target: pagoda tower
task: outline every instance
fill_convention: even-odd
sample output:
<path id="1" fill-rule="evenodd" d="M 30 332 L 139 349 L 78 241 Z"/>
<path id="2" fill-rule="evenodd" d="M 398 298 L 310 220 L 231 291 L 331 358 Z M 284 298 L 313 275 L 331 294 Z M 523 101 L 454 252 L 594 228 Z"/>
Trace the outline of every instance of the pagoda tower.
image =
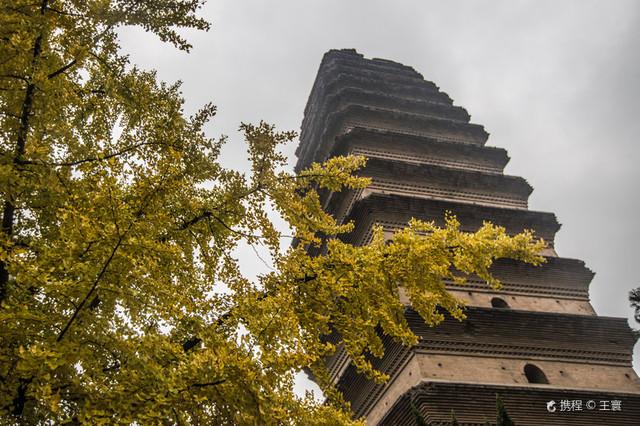
<path id="1" fill-rule="evenodd" d="M 540 268 L 510 260 L 498 260 L 492 270 L 504 285 L 497 291 L 478 280 L 461 287 L 447 282 L 448 289 L 467 303 L 467 319 L 461 322 L 448 318 L 439 326 L 429 328 L 407 303 L 406 317 L 421 342 L 410 349 L 383 337 L 386 347 L 385 357 L 373 360 L 374 366 L 391 377 L 386 384 L 376 384 L 357 372 L 341 348 L 327 362 L 332 378 L 351 405 L 355 417 L 364 417 L 370 425 L 415 425 L 418 416 L 430 424 L 448 425 L 453 410 L 460 425 L 496 423 L 496 394 L 502 399 L 510 417 L 519 425 L 640 425 L 640 382 L 631 365 L 635 337 L 626 319 L 597 316 L 589 301 L 588 287 L 594 275 L 582 261 L 559 256 L 554 249 L 554 237 L 560 226 L 554 214 L 527 209 L 532 187 L 522 178 L 502 173 L 509 159 L 505 149 L 486 146 L 488 135 L 483 126 L 471 123 L 466 109 L 454 105 L 450 97 L 410 67 L 389 60 L 367 59 L 353 50 L 331 50 L 324 55 L 305 110 L 297 156 L 296 171 L 336 155 L 364 155 L 369 159 L 361 174 L 374 180 L 367 189 L 321 194 L 324 208 L 340 221 L 354 221 L 355 230 L 343 238 L 355 245 L 367 245 L 377 224 L 390 234 L 406 225 L 412 217 L 443 224 L 445 210 L 455 213 L 463 230 L 474 231 L 486 220 L 506 228 L 511 235 L 530 228 L 549 244 L 544 253 L 547 261 Z"/>

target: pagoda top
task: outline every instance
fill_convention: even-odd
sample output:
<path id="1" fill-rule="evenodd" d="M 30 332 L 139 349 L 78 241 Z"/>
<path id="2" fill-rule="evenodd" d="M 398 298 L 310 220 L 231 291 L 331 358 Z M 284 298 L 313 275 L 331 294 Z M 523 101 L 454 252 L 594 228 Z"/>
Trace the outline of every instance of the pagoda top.
<path id="1" fill-rule="evenodd" d="M 459 142 L 483 145 L 488 135 L 481 126 L 469 123 L 469 114 L 462 108 L 453 105 L 452 99 L 435 84 L 427 80 L 413 68 L 391 60 L 376 58 L 366 58 L 354 49 L 330 50 L 324 54 L 305 109 L 300 136 L 300 143 L 296 151 L 298 159 L 296 171 L 315 161 L 324 161 L 332 148 L 335 138 L 346 131 L 356 122 L 373 129 L 385 117 L 403 121 L 410 120 L 414 128 L 408 134 L 430 135 L 442 140 L 455 140 Z M 385 127 L 393 126 L 387 123 Z"/>
<path id="2" fill-rule="evenodd" d="M 417 72 L 414 68 L 395 61 L 379 58 L 365 58 L 363 54 L 357 52 L 356 49 L 350 48 L 352 49 L 331 49 L 324 54 L 321 62 L 320 69 L 324 66 L 334 61 L 344 60 L 345 62 L 352 61 L 356 61 L 364 64 L 385 66 L 396 69 L 398 71 L 403 71 L 411 75 L 422 78 L 421 74 Z"/>

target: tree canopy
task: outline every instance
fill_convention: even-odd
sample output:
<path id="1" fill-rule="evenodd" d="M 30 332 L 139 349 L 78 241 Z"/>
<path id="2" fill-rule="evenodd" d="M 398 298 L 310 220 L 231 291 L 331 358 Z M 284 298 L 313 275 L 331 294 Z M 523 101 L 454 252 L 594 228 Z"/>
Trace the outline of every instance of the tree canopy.
<path id="1" fill-rule="evenodd" d="M 629 299 L 631 307 L 634 309 L 634 317 L 635 321 L 640 323 L 640 287 L 633 289 L 629 292 Z"/>
<path id="2" fill-rule="evenodd" d="M 416 219 L 386 242 L 382 229 L 376 229 L 370 245 L 356 248 L 335 237 L 350 231 L 353 225 L 338 223 L 321 209 L 318 191 L 366 187 L 368 180 L 353 174 L 366 163 L 361 157 L 337 157 L 293 175 L 289 170 L 278 146 L 295 138 L 294 132 L 279 132 L 266 123 L 242 125 L 252 166 L 247 174 L 223 166 L 218 159 L 224 138 L 211 139 L 202 128 L 216 114 L 209 104 L 187 118 L 179 85 L 159 82 L 154 72 L 138 69 L 119 51 L 117 27 L 136 25 L 183 51 L 191 47 L 178 31 L 182 28 L 208 29 L 209 24 L 197 16 L 203 0 L 3 0 L 0 7 L 0 200 L 2 207 L 0 260 L 0 416 L 8 423 L 177 424 L 355 424 L 347 407 L 329 383 L 321 360 L 342 343 L 360 372 L 380 381 L 386 378 L 367 361 L 383 352 L 380 332 L 410 346 L 418 341 L 407 325 L 399 297 L 400 285 L 425 321 L 434 326 L 443 319 L 443 310 L 463 319 L 463 305 L 445 290 L 444 280 L 461 282 L 474 273 L 496 287 L 489 269 L 495 258 L 508 257 L 539 264 L 543 243 L 528 232 L 508 237 L 505 230 L 487 223 L 475 233 L 462 232 L 455 216 L 449 215 L 443 228 Z M 260 245 L 268 249 L 275 269 L 253 281 L 242 275 L 234 252 L 240 244 Z M 293 374 L 310 367 L 328 399 L 325 405 L 293 394 Z M 268 218 L 274 209 L 292 228 L 297 244 L 281 249 L 283 235 Z M 328 343 L 325 336 L 335 331 L 340 342 Z M 308 255 L 311 246 L 322 247 L 321 255 Z"/>

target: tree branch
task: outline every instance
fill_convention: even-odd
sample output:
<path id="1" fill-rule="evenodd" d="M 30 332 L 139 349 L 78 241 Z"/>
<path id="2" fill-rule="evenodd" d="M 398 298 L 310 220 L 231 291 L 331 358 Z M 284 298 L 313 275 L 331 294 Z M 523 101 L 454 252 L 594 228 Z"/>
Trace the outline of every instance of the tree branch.
<path id="1" fill-rule="evenodd" d="M 191 385 L 191 387 L 200 388 L 212 386 L 215 386 L 223 383 L 226 382 L 226 379 L 221 379 L 216 381 L 204 383 L 195 383 Z"/>
<path id="2" fill-rule="evenodd" d="M 26 394 L 29 384 L 33 381 L 33 377 L 27 379 L 20 379 L 18 390 L 16 397 L 12 400 L 13 409 L 12 414 L 18 416 L 22 414 L 27 399 Z"/>
<path id="3" fill-rule="evenodd" d="M 66 324 L 56 339 L 56 342 L 60 342 L 69 329 L 88 300 L 95 291 L 99 283 L 113 259 L 117 251 L 122 244 L 125 236 L 133 227 L 137 220 L 142 216 L 147 205 L 148 200 L 159 190 L 161 185 L 160 184 L 145 196 L 138 210 L 129 224 L 127 228 L 123 233 L 119 235 L 117 242 L 93 283 L 91 287 Z M 165 176 L 161 179 L 164 180 Z"/>
<path id="4" fill-rule="evenodd" d="M 20 120 L 16 141 L 13 163 L 17 165 L 25 153 L 27 137 L 30 129 L 30 119 L 32 112 L 36 87 L 35 83 L 29 78 L 29 82 L 26 89 L 21 111 Z M 1 230 L 6 236 L 11 237 L 13 233 L 15 210 L 15 205 L 9 195 L 4 203 Z M 41 30 L 34 43 L 31 67 L 32 65 L 31 75 L 35 75 L 35 69 L 38 59 L 41 55 L 44 36 L 44 28 Z M 0 262 L 0 303 L 5 299 L 7 292 L 7 287 L 9 279 L 9 274 L 5 262 Z M 42 0 L 40 14 L 44 16 L 49 0 Z"/>
<path id="5" fill-rule="evenodd" d="M 71 167 L 90 162 L 99 161 L 104 161 L 127 153 L 141 147 L 149 145 L 165 145 L 165 144 L 154 142 L 141 142 L 112 153 L 100 156 L 90 157 L 82 159 L 72 161 L 62 162 L 54 162 L 50 163 L 46 162 L 39 162 L 24 160 L 19 161 L 19 164 L 23 165 L 38 164 L 43 164 L 51 166 L 66 167 Z"/>
<path id="6" fill-rule="evenodd" d="M 57 337 L 55 342 L 60 342 L 69 329 L 70 327 L 77 317 L 79 313 L 92 295 L 101 279 L 104 275 L 107 269 L 114 257 L 123 240 L 124 234 L 119 237 L 119 238 L 109 257 L 102 267 L 99 273 L 95 279 L 89 291 L 85 296 L 81 302 L 75 309 L 73 314 Z M 133 221 L 130 226 L 130 228 L 133 224 Z"/>
<path id="7" fill-rule="evenodd" d="M 77 59 L 73 59 L 72 61 L 55 71 L 47 75 L 47 79 L 52 79 L 59 75 L 63 73 L 72 67 L 77 63 Z"/>

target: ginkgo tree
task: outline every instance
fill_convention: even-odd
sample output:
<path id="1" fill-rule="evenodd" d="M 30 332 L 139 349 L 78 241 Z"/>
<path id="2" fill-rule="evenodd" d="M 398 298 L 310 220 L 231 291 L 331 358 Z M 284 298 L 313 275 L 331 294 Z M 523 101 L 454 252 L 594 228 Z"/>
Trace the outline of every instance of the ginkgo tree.
<path id="1" fill-rule="evenodd" d="M 154 72 L 137 69 L 119 51 L 117 28 L 127 25 L 141 27 L 181 50 L 190 49 L 178 28 L 208 29 L 208 23 L 197 16 L 202 0 L 2 0 L 0 11 L 0 195 L 2 222 L 0 241 L 0 416 L 5 424 L 358 424 L 323 370 L 323 359 L 343 344 L 359 372 L 382 382 L 386 376 L 372 368 L 369 359 L 383 355 L 382 333 L 410 346 L 418 341 L 405 322 L 400 288 L 429 325 L 438 325 L 445 311 L 462 320 L 464 306 L 447 292 L 443 283 L 478 276 L 495 286 L 490 270 L 493 259 L 507 257 L 538 264 L 544 243 L 529 233 L 509 237 L 502 228 L 487 224 L 474 233 L 462 232 L 454 216 L 448 215 L 443 229 L 415 219 L 388 241 L 378 228 L 369 246 L 355 247 L 335 238 L 352 230 L 352 223 L 338 223 L 322 210 L 317 191 L 365 187 L 369 180 L 356 176 L 365 159 L 340 156 L 292 175 L 278 146 L 296 137 L 266 124 L 242 125 L 252 166 L 248 174 L 226 168 L 218 161 L 222 139 L 209 139 L 202 128 L 216 111 L 210 104 L 185 117 L 179 85 L 159 82 Z M 269 253 L 275 270 L 252 280 L 243 276 L 234 254 L 240 244 L 262 245 Z M 324 404 L 293 394 L 294 373 L 310 368 L 328 399 Z M 294 234 L 296 244 L 282 250 L 282 235 L 269 218 L 273 210 L 285 220 Z M 325 337 L 330 334 L 341 336 L 331 343 Z M 307 254 L 316 245 L 319 256 Z"/>

